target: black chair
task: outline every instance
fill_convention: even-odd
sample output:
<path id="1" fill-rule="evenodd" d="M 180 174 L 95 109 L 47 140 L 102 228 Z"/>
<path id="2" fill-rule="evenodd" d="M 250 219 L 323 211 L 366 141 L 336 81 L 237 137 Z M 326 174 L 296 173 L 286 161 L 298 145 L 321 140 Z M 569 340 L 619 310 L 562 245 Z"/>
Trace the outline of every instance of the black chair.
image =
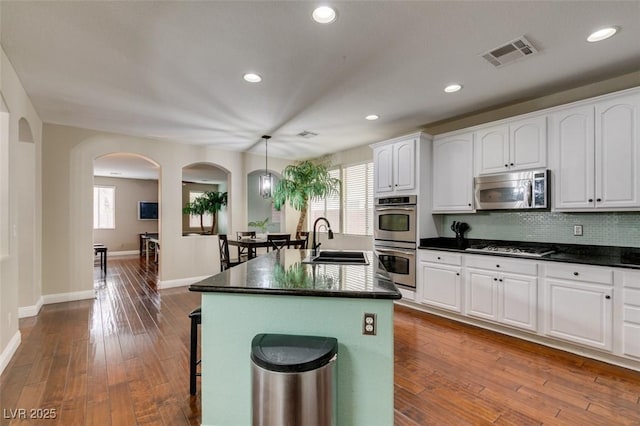
<path id="1" fill-rule="evenodd" d="M 293 248 L 303 249 L 307 249 L 308 248 L 309 234 L 311 234 L 307 231 L 302 231 L 297 234 L 296 235 L 296 240 L 302 240 L 302 242 L 295 244 L 297 245 Z"/>
<path id="2" fill-rule="evenodd" d="M 267 234 L 267 240 L 270 244 L 267 247 L 267 252 L 269 252 L 271 246 L 272 247 L 277 250 L 279 250 L 285 247 L 289 248 L 290 244 L 290 234 Z"/>
<path id="3" fill-rule="evenodd" d="M 190 395 L 196 395 L 196 377 L 202 375 L 197 372 L 197 367 L 202 361 L 197 359 L 198 337 L 198 327 L 201 323 L 201 309 L 199 306 L 189 314 L 191 321 L 190 355 Z"/>
<path id="4" fill-rule="evenodd" d="M 219 240 L 220 258 L 221 272 L 232 267 L 244 262 L 239 259 L 231 259 L 229 253 L 229 246 L 227 236 L 226 234 L 218 234 Z"/>
<path id="5" fill-rule="evenodd" d="M 256 257 L 256 250 L 249 247 L 248 248 L 238 247 L 238 259 L 245 261 L 251 258 Z M 240 240 L 247 237 L 255 239 L 256 235 L 256 231 L 237 231 L 237 239 Z"/>

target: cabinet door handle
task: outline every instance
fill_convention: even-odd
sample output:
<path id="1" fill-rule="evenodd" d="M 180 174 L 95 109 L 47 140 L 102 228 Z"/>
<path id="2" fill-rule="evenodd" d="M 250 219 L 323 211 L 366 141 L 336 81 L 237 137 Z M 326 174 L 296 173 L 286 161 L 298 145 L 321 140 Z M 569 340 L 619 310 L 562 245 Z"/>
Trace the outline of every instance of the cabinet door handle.
<path id="1" fill-rule="evenodd" d="M 573 274 L 574 276 L 578 276 L 580 274 L 578 272 L 574 272 Z"/>
<path id="2" fill-rule="evenodd" d="M 499 282 L 503 282 L 503 279 L 499 279 Z"/>
<path id="3" fill-rule="evenodd" d="M 500 268 L 500 265 L 498 264 L 497 263 L 496 268 Z"/>
<path id="4" fill-rule="evenodd" d="M 606 295 L 605 298 L 606 299 L 611 299 L 611 296 L 610 295 Z"/>
<path id="5" fill-rule="evenodd" d="M 456 273 L 457 276 L 460 276 L 460 273 Z"/>
<path id="6" fill-rule="evenodd" d="M 495 281 L 499 280 L 497 278 L 493 278 L 494 282 Z"/>
<path id="7" fill-rule="evenodd" d="M 440 260 L 441 260 L 441 257 L 438 256 L 437 259 Z"/>
<path id="8" fill-rule="evenodd" d="M 510 163 L 510 166 L 514 166 L 514 163 Z"/>
<path id="9" fill-rule="evenodd" d="M 601 202 L 602 201 L 601 198 L 597 198 L 596 201 L 597 202 Z"/>
<path id="10" fill-rule="evenodd" d="M 468 203 L 468 206 L 471 206 L 471 203 Z"/>
<path id="11" fill-rule="evenodd" d="M 589 203 L 593 202 L 593 199 L 591 198 L 589 199 L 588 200 Z"/>
<path id="12" fill-rule="evenodd" d="M 508 168 L 510 166 L 508 164 L 504 164 L 506 165 L 504 166 Z"/>

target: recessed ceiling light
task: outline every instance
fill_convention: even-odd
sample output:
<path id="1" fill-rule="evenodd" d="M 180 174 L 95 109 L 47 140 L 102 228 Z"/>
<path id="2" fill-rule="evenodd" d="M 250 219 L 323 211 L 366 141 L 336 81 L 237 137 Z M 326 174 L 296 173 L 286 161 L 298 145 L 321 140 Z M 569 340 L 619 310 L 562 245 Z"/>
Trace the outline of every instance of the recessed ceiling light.
<path id="1" fill-rule="evenodd" d="M 262 81 L 262 77 L 260 75 L 253 73 L 245 73 L 243 77 L 245 81 L 253 83 L 257 83 Z"/>
<path id="2" fill-rule="evenodd" d="M 375 114 L 370 114 L 372 115 L 368 115 L 364 118 L 367 120 L 371 121 L 379 119 L 379 116 Z"/>
<path id="3" fill-rule="evenodd" d="M 462 89 L 462 85 L 461 85 L 457 83 L 452 83 L 444 88 L 444 91 L 447 93 L 453 93 L 458 91 Z"/>
<path id="4" fill-rule="evenodd" d="M 312 16 L 315 21 L 322 24 L 326 24 L 334 22 L 336 18 L 336 13 L 334 9 L 328 6 L 320 6 L 313 11 Z"/>
<path id="5" fill-rule="evenodd" d="M 598 30 L 590 34 L 587 38 L 587 42 L 596 42 L 604 40 L 609 38 L 616 34 L 619 28 L 613 27 L 607 27 Z"/>

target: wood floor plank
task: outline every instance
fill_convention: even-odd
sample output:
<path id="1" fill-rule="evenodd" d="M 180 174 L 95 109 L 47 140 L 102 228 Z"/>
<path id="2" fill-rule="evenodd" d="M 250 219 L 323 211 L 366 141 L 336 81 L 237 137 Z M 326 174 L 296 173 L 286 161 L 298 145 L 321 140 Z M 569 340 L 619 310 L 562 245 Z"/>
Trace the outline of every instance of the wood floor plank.
<path id="1" fill-rule="evenodd" d="M 39 317 L 20 319 L 22 342 L 16 355 L 0 378 L 0 408 L 56 408 L 60 417 L 45 424 L 125 425 L 201 425 L 200 378 L 196 396 L 189 395 L 188 369 L 190 329 L 189 312 L 201 304 L 201 295 L 180 287 L 158 291 L 155 264 L 147 265 L 145 259 L 136 257 L 110 258 L 106 279 L 96 267 L 96 299 L 43 306 Z M 585 358 L 396 305 L 394 319 L 394 417 L 396 426 L 487 425 L 640 425 L 640 373 Z M 2 426 L 9 422 L 0 419 Z"/>

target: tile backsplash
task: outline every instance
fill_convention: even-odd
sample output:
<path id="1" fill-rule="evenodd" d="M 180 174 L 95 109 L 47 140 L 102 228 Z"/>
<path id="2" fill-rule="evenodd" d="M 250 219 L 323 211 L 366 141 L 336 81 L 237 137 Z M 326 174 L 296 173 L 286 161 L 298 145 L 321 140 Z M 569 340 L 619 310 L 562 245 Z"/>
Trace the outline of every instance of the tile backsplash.
<path id="1" fill-rule="evenodd" d="M 464 215 L 443 215 L 443 237 L 455 237 L 454 232 L 450 228 L 453 221 L 465 222 L 469 224 L 471 228 L 464 236 L 468 238 L 557 243 L 640 247 L 640 212 L 602 213 L 565 213 L 543 212 L 517 212 L 482 212 Z M 574 225 L 583 225 L 583 236 L 573 236 Z"/>

